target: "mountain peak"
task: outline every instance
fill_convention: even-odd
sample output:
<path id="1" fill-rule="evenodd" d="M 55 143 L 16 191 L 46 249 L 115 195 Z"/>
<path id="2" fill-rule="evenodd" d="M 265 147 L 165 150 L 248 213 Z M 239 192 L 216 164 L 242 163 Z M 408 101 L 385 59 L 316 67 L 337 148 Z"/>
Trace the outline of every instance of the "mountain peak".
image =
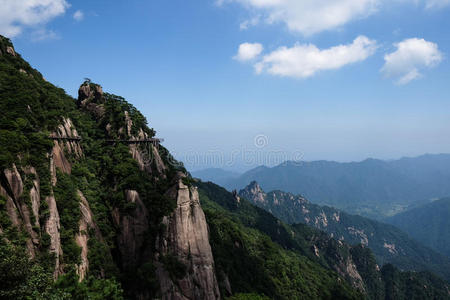
<path id="1" fill-rule="evenodd" d="M 261 187 L 256 181 L 252 181 L 252 182 L 239 192 L 239 193 L 242 197 L 255 203 L 261 202 L 262 203 L 266 202 L 266 194 Z"/>
<path id="2" fill-rule="evenodd" d="M 84 81 L 84 82 L 80 87 L 78 93 L 78 102 L 83 106 L 84 106 L 89 102 L 91 101 L 97 103 L 101 102 L 103 96 L 103 92 L 102 87 L 98 84 L 93 83 L 88 79 Z"/>

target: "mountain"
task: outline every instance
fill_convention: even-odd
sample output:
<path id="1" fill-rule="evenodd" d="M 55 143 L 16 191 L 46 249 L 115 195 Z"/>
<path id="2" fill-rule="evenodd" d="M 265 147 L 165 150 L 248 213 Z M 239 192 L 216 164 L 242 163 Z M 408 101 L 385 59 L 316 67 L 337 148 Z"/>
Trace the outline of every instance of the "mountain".
<path id="1" fill-rule="evenodd" d="M 209 181 L 214 182 L 220 185 L 228 180 L 233 178 L 237 178 L 240 174 L 240 173 L 224 170 L 219 168 L 210 168 L 201 170 L 193 171 L 192 170 L 191 174 L 193 177 L 201 179 L 203 181 Z"/>
<path id="2" fill-rule="evenodd" d="M 387 219 L 386 222 L 394 225 L 408 233 L 412 237 L 437 251 L 450 257 L 450 198 L 444 198 L 409 210 Z"/>
<path id="3" fill-rule="evenodd" d="M 371 249 L 375 255 L 378 263 L 382 265 L 386 263 L 390 263 L 404 270 L 430 270 L 450 280 L 450 259 L 413 240 L 405 233 L 393 226 L 356 215 L 351 215 L 331 207 L 313 204 L 301 196 L 279 191 L 274 191 L 266 193 L 262 190 L 258 183 L 253 182 L 239 192 L 239 196 L 268 211 L 281 220 L 289 224 L 302 223 L 327 232 L 330 236 L 353 245 L 361 244 Z"/>
<path id="4" fill-rule="evenodd" d="M 429 273 L 402 272 L 388 264 L 380 271 L 371 252 L 366 248 L 347 244 L 333 239 L 321 231 L 302 225 L 289 226 L 263 210 L 213 184 L 194 180 L 183 167 L 160 142 L 142 114 L 122 97 L 104 92 L 101 86 L 87 80 L 80 85 L 78 99 L 74 99 L 47 81 L 18 54 L 9 40 L 0 36 L 0 161 L 0 299 L 219 299 L 230 296 L 234 299 L 263 299 L 267 297 L 278 299 L 390 299 L 397 297 L 409 299 L 413 295 L 419 298 L 445 299 L 449 294 L 449 283 Z"/>
<path id="5" fill-rule="evenodd" d="M 291 271 L 283 270 L 290 262 L 286 253 L 292 253 L 306 257 L 323 267 L 333 270 L 341 276 L 368 299 L 445 299 L 450 298 L 450 291 L 446 282 L 427 272 L 401 272 L 391 264 L 386 264 L 380 269 L 371 250 L 363 245 L 351 246 L 345 242 L 334 239 L 324 232 L 303 224 L 287 225 L 268 212 L 253 205 L 247 200 L 212 183 L 197 182 L 201 202 L 209 224 L 212 250 L 215 257 L 222 257 L 216 260 L 217 271 L 229 282 L 240 292 L 263 293 L 274 299 L 285 298 L 272 293 L 279 288 L 281 295 L 287 294 L 289 299 L 295 298 L 292 293 L 292 283 L 287 285 L 288 279 L 308 280 L 304 271 L 293 277 Z M 284 277 L 273 276 L 276 271 L 288 272 Z M 273 248 L 273 241 L 284 248 L 283 252 Z M 296 270 L 299 265 L 293 264 L 287 270 Z M 332 294 L 332 299 L 341 298 L 336 294 Z M 302 270 L 308 269 L 307 265 L 303 265 Z M 227 285 L 219 284 L 223 290 Z M 329 298 L 323 294 L 318 298 Z M 263 260 L 257 256 L 263 253 Z"/>
<path id="6" fill-rule="evenodd" d="M 342 163 L 326 161 L 302 162 L 287 162 L 272 168 L 264 167 L 259 167 L 249 171 L 236 178 L 228 180 L 224 185 L 227 189 L 243 189 L 250 181 L 256 181 L 266 190 L 281 190 L 297 194 L 302 194 L 312 202 L 336 207 L 349 212 L 379 219 L 393 215 L 403 210 L 411 204 L 429 199 L 445 197 L 450 194 L 450 154 L 440 154 L 438 155 L 425 155 L 414 158 L 403 158 L 399 160 L 387 161 L 368 159 L 361 162 Z"/>
<path id="7" fill-rule="evenodd" d="M 146 299 L 159 297 L 216 299 L 220 297 L 205 217 L 195 189 L 186 185 L 187 172 L 159 142 L 143 115 L 124 98 L 104 92 L 100 86 L 87 80 L 80 86 L 78 99 L 74 99 L 47 81 L 16 53 L 9 39 L 0 36 L 0 175 L 0 271 L 1 275 L 0 298 L 39 299 L 120 299 L 124 297 L 134 299 Z"/>

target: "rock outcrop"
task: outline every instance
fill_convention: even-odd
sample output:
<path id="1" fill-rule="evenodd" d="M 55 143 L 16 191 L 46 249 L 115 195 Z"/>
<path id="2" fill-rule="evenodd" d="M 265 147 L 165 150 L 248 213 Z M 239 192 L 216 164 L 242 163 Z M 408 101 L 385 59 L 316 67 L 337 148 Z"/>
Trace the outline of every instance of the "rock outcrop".
<path id="1" fill-rule="evenodd" d="M 99 119 L 103 116 L 105 112 L 102 87 L 100 85 L 92 84 L 88 81 L 80 87 L 78 92 L 79 96 L 78 97 L 78 105 L 82 108 L 92 113 L 95 117 Z"/>
<path id="2" fill-rule="evenodd" d="M 256 181 L 252 181 L 249 185 L 239 192 L 240 196 L 255 203 L 263 204 L 267 202 L 267 198 L 266 200 L 267 195 Z"/>
<path id="3" fill-rule="evenodd" d="M 94 221 L 94 217 L 88 202 L 82 192 L 78 190 L 77 194 L 79 198 L 80 204 L 81 217 L 79 223 L 79 232 L 75 235 L 75 240 L 77 244 L 81 249 L 81 255 L 80 259 L 81 261 L 79 265 L 77 265 L 77 272 L 80 281 L 84 280 L 88 271 L 89 267 L 88 253 L 89 249 L 88 247 L 89 235 L 90 229 L 95 233 L 95 238 L 102 242 L 103 242 L 103 238 L 99 229 Z"/>
<path id="4" fill-rule="evenodd" d="M 6 49 L 6 52 L 11 55 L 15 57 L 16 55 L 16 53 L 13 47 L 12 46 L 8 46 Z"/>
<path id="5" fill-rule="evenodd" d="M 83 153 L 79 141 L 71 140 L 69 138 L 78 138 L 78 133 L 71 120 L 63 117 L 63 122 L 59 125 L 57 130 L 51 134 L 51 137 L 54 138 L 54 145 L 51 154 L 52 162 L 52 166 L 59 168 L 63 173 L 70 174 L 71 172 L 71 165 L 68 159 L 65 154 L 65 150 L 70 154 L 74 155 L 74 157 L 78 158 L 82 157 Z"/>
<path id="6" fill-rule="evenodd" d="M 187 267 L 187 272 L 183 278 L 175 279 L 164 268 L 162 264 L 159 265 L 158 272 L 158 277 L 160 281 L 161 290 L 164 299 L 220 299 L 220 294 L 214 268 L 214 261 L 208 235 L 208 229 L 204 213 L 200 205 L 198 192 L 195 187 L 189 187 L 184 184 L 182 180 L 185 174 L 180 174 L 176 184 L 166 193 L 170 197 L 175 197 L 177 200 L 177 206 L 174 212 L 163 220 L 166 230 L 158 240 L 158 246 L 160 255 L 172 255 Z"/>
<path id="7" fill-rule="evenodd" d="M 0 188 L 0 195 L 6 198 L 6 206 L 8 215 L 13 225 L 18 229 L 22 229 L 27 233 L 28 237 L 26 240 L 26 244 L 29 255 L 33 258 L 35 257 L 35 253 L 36 247 L 39 242 L 38 233 L 34 231 L 32 221 L 32 207 L 28 205 L 29 201 L 26 200 L 32 196 L 32 191 L 26 191 L 31 193 L 26 195 L 24 192 L 24 186 L 22 177 L 15 164 L 13 164 L 12 168 L 3 170 L 1 176 L 2 178 Z"/>
<path id="8" fill-rule="evenodd" d="M 60 219 L 55 197 L 53 195 L 47 196 L 45 200 L 48 206 L 49 216 L 45 224 L 45 229 L 46 233 L 50 236 L 50 244 L 49 251 L 54 254 L 55 260 L 55 266 L 54 277 L 56 278 L 62 274 L 62 267 L 60 263 L 60 257 L 62 257 L 63 251 L 62 253 L 60 230 Z"/>

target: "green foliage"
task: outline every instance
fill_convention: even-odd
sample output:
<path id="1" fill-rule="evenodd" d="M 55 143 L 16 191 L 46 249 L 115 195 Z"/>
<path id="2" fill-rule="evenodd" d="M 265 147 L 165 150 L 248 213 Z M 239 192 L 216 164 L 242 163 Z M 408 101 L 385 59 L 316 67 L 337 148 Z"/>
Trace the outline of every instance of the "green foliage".
<path id="1" fill-rule="evenodd" d="M 227 274 L 234 293 L 252 293 L 263 294 L 271 298 L 280 299 L 302 299 L 306 298 L 319 299 L 356 299 L 361 296 L 349 287 L 348 284 L 331 271 L 326 269 L 302 254 L 304 250 L 292 237 L 287 231 L 285 226 L 269 214 L 243 201 L 238 206 L 232 195 L 221 188 L 209 183 L 198 182 L 199 192 L 210 230 L 210 239 L 216 266 L 217 274 Z M 274 243 L 277 239 L 280 244 Z M 223 292 L 224 287 L 220 286 Z M 219 281 L 224 279 L 219 277 Z"/>
<path id="2" fill-rule="evenodd" d="M 337 265 L 350 259 L 354 262 L 358 272 L 363 278 L 367 299 L 395 299 L 396 295 L 403 297 L 413 297 L 413 293 L 407 290 L 416 289 L 419 297 L 413 299 L 448 299 L 448 294 L 444 297 L 444 291 L 448 292 L 449 286 L 446 282 L 429 273 L 401 272 L 393 266 L 386 268 L 391 272 L 379 271 L 375 258 L 370 249 L 360 246 L 352 247 L 332 239 L 325 233 L 302 224 L 290 226 L 285 225 L 270 214 L 252 205 L 246 200 L 241 198 L 239 204 L 231 193 L 212 183 L 197 182 L 199 189 L 200 198 L 206 214 L 210 230 L 212 247 L 220 283 L 225 273 L 229 278 L 234 292 L 248 293 L 252 292 L 266 295 L 272 298 L 280 298 L 277 287 L 282 285 L 282 290 L 289 290 L 296 295 L 291 289 L 296 284 L 295 280 L 282 282 L 286 278 L 290 279 L 298 277 L 283 269 L 313 276 L 320 273 L 320 268 L 333 269 Z M 321 274 L 320 279 L 314 278 L 313 283 L 308 283 L 308 292 L 313 293 L 316 286 L 322 283 L 321 290 L 325 291 L 320 297 L 327 297 L 326 290 L 333 289 L 332 282 L 336 283 L 339 279 L 328 282 L 324 279 L 327 275 Z M 276 255 L 271 255 L 274 251 L 271 242 L 276 248 L 280 244 L 284 249 Z M 347 297 L 340 293 L 346 288 L 334 291 L 334 298 Z M 265 264 L 272 259 L 275 263 L 266 271 Z M 319 249 L 319 258 L 312 252 L 313 245 Z M 281 269 L 286 276 L 278 274 L 274 275 L 270 273 Z M 296 264 L 305 263 L 299 270 L 295 269 Z M 299 257 L 291 260 L 286 253 Z M 418 291 L 421 287 L 426 293 Z M 221 286 L 222 292 L 225 286 Z M 277 241 L 278 245 L 272 242 Z"/>
<path id="3" fill-rule="evenodd" d="M 52 142 L 48 137 L 48 132 L 54 130 L 63 116 L 67 115 L 69 111 L 75 108 L 75 102 L 61 90 L 43 80 L 41 75 L 20 58 L 9 55 L 0 55 L 0 111 L 2 111 L 0 118 L 0 169 L 8 168 L 17 159 L 16 155 L 20 153 L 25 164 L 37 166 L 47 161 L 45 155 L 51 148 Z M 25 70 L 28 74 L 18 71 Z"/>
<path id="4" fill-rule="evenodd" d="M 263 295 L 256 294 L 254 293 L 245 293 L 247 294 L 239 293 L 241 294 L 236 294 L 230 297 L 226 298 L 228 300 L 270 300 L 270 298 Z"/>
<path id="5" fill-rule="evenodd" d="M 83 299 L 103 300 L 101 299 L 118 300 L 123 299 L 123 291 L 120 285 L 113 279 L 100 279 L 89 277 L 81 282 L 79 282 L 79 279 L 74 269 L 64 275 L 59 277 L 54 286 L 55 291 L 65 296 L 66 299 L 85 300 Z"/>
<path id="6" fill-rule="evenodd" d="M 169 274 L 173 281 L 175 281 L 183 278 L 186 274 L 187 270 L 187 266 L 180 262 L 176 256 L 172 254 L 169 254 L 162 256 L 161 260 L 164 266 L 165 270 L 169 272 Z"/>
<path id="7" fill-rule="evenodd" d="M 121 128 L 126 128 L 126 116 L 125 112 L 127 112 L 129 117 L 132 122 L 131 131 L 131 135 L 138 135 L 140 128 L 150 136 L 148 137 L 152 137 L 156 134 L 153 129 L 148 128 L 148 124 L 146 118 L 131 104 L 126 101 L 123 97 L 107 93 L 103 95 L 105 104 L 104 105 L 106 118 L 105 116 L 102 120 L 102 125 L 105 129 L 108 123 L 111 125 L 111 131 L 112 137 L 117 138 L 121 137 L 119 132 Z"/>
<path id="8" fill-rule="evenodd" d="M 156 275 L 156 269 L 155 265 L 151 262 L 147 262 L 147 263 L 142 264 L 138 269 L 136 273 L 137 274 L 136 278 L 138 285 L 138 289 L 141 290 L 149 290 L 151 294 L 155 295 L 158 293 L 159 289 L 159 280 Z"/>
<path id="9" fill-rule="evenodd" d="M 272 213 L 276 217 L 289 224 L 304 223 L 322 230 L 335 237 L 341 238 L 349 244 L 354 245 L 360 244 L 364 235 L 367 239 L 368 246 L 373 252 L 379 264 L 391 263 L 404 270 L 414 270 L 418 271 L 429 270 L 445 278 L 450 280 L 450 259 L 411 239 L 408 235 L 392 225 L 386 224 L 357 215 L 352 215 L 331 207 L 313 204 L 301 196 L 281 191 L 273 191 L 265 193 L 265 201 L 258 201 L 251 191 L 255 183 L 252 183 L 244 189 L 240 191 L 239 195 L 261 208 Z M 445 222 L 450 214 L 442 207 L 437 214 L 427 214 L 422 218 L 417 218 L 420 222 L 415 222 L 416 218 L 410 218 L 409 226 L 405 226 L 412 234 L 414 228 L 424 236 L 426 232 L 437 232 L 428 229 L 433 226 L 442 230 L 442 235 L 436 233 L 433 237 L 434 241 L 443 241 L 447 236 L 445 230 Z M 385 247 L 386 243 L 395 245 L 397 251 L 395 255 Z M 433 219 L 433 215 L 442 217 Z M 327 219 L 326 223 L 319 221 Z M 354 234 L 359 232 L 365 235 Z"/>
<path id="10" fill-rule="evenodd" d="M 99 241 L 96 236 L 95 230 L 91 229 L 89 232 L 88 249 L 89 273 L 91 277 L 98 278 L 104 277 L 108 278 L 117 277 L 120 275 L 117 267 L 114 263 L 113 259 L 110 253 L 110 249 L 107 244 L 103 241 Z"/>
<path id="11" fill-rule="evenodd" d="M 444 198 L 416 207 L 387 219 L 386 221 L 400 228 L 406 232 L 412 237 L 426 245 L 443 254 L 450 258 L 450 198 Z"/>
<path id="12" fill-rule="evenodd" d="M 34 262 L 29 260 L 24 248 L 20 246 L 14 246 L 2 239 L 0 241 L 0 299 L 46 299 L 51 293 L 51 286 L 53 282 L 51 274 L 46 273 L 42 266 Z"/>
<path id="13" fill-rule="evenodd" d="M 79 263 L 81 251 L 81 248 L 76 243 L 74 239 L 75 234 L 77 234 L 79 230 L 79 222 L 81 214 L 80 209 L 76 186 L 69 175 L 57 171 L 57 183 L 54 189 L 55 198 L 58 199 L 57 206 L 60 218 L 61 229 L 60 232 L 62 248 L 64 256 L 64 262 L 70 264 Z"/>
<path id="14" fill-rule="evenodd" d="M 385 300 L 399 300 L 422 299 L 449 299 L 449 287 L 448 283 L 437 277 L 429 273 L 423 272 L 415 273 L 417 272 L 401 272 L 392 265 L 388 264 L 382 268 L 381 272 L 386 286 L 385 295 Z"/>

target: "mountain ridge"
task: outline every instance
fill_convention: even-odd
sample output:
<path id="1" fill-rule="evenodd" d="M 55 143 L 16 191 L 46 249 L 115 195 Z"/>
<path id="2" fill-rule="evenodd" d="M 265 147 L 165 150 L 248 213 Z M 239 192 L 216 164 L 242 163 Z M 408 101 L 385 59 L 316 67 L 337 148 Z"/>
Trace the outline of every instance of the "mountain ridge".
<path id="1" fill-rule="evenodd" d="M 361 244 L 371 249 L 374 253 L 379 264 L 391 263 L 402 269 L 419 271 L 429 269 L 450 280 L 450 272 L 446 272 L 450 265 L 450 258 L 441 255 L 413 240 L 405 233 L 391 225 L 368 219 L 361 216 L 348 214 L 332 207 L 318 205 L 311 203 L 303 197 L 280 191 L 264 192 L 258 183 L 254 181 L 245 188 L 239 192 L 239 196 L 268 211 L 281 220 L 289 224 L 302 223 L 326 232 L 336 239 L 344 241 L 352 245 Z"/>
<path id="2" fill-rule="evenodd" d="M 404 210 L 411 205 L 428 199 L 445 197 L 450 194 L 450 188 L 447 183 L 450 179 L 450 154 L 428 154 L 413 158 L 404 158 L 397 160 L 385 161 L 374 159 L 369 159 L 359 162 L 342 163 L 329 161 L 301 162 L 294 162 L 284 163 L 274 167 L 256 168 L 247 172 L 236 178 L 225 180 L 221 179 L 216 182 L 230 190 L 244 188 L 250 181 L 257 181 L 266 190 L 280 190 L 304 195 L 314 203 L 333 206 L 351 213 L 358 214 L 380 220 Z"/>

